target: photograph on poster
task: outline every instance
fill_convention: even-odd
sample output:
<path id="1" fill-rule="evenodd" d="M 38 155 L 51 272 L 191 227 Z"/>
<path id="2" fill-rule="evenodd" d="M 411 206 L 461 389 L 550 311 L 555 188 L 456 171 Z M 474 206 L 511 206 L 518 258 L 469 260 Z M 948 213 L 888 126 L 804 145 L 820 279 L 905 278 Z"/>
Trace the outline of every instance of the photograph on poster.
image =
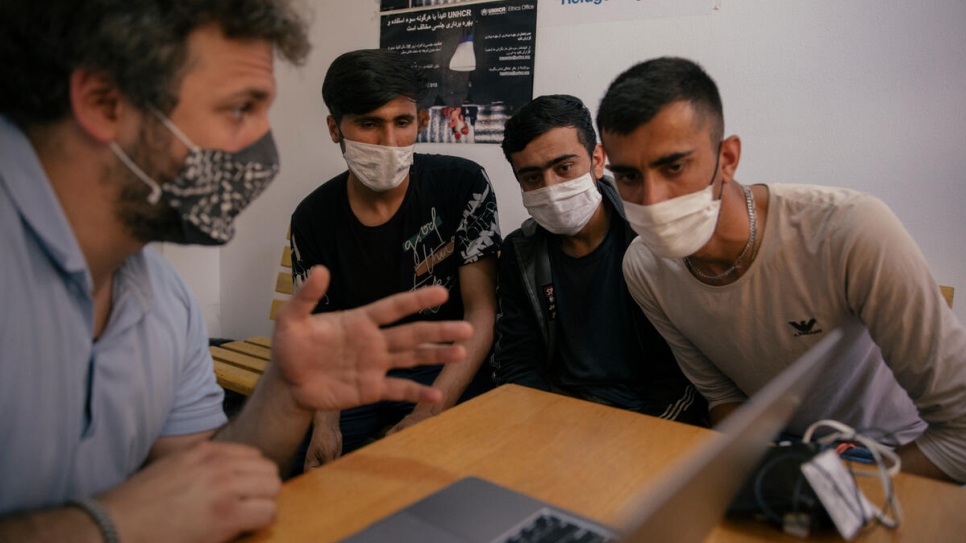
<path id="1" fill-rule="evenodd" d="M 400 52 L 426 70 L 429 77 L 427 93 L 419 106 L 429 112 L 430 122 L 417 141 L 441 143 L 501 143 L 504 123 L 515 110 L 531 100 L 533 88 L 534 49 L 536 20 L 536 0 L 497 0 L 490 2 L 475 2 L 460 6 L 431 7 L 383 14 L 381 18 L 380 47 Z M 403 2 L 382 1 L 383 10 L 389 4 L 430 4 L 431 0 Z"/>

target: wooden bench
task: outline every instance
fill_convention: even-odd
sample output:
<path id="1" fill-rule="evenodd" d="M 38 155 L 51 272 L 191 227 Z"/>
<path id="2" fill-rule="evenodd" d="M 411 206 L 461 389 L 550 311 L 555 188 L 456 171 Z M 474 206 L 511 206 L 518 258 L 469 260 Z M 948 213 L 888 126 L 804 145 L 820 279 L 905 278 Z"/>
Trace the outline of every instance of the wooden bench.
<path id="1" fill-rule="evenodd" d="M 271 359 L 271 338 L 259 336 L 209 347 L 218 384 L 227 390 L 249 396 Z M 269 314 L 270 320 L 274 320 L 278 310 L 293 293 L 291 252 L 287 243 L 283 248 L 277 276 L 275 290 Z"/>
<path id="2" fill-rule="evenodd" d="M 213 359 L 215 373 L 219 385 L 226 389 L 245 395 L 250 395 L 269 362 L 271 354 L 270 347 L 270 339 L 266 337 L 255 337 L 242 341 L 234 341 L 209 348 Z"/>

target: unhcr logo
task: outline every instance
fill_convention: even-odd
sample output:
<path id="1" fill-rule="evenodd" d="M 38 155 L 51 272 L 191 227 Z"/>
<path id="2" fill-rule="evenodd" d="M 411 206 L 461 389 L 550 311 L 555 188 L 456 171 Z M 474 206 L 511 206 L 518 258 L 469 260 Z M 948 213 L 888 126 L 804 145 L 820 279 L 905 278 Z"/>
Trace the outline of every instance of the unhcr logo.
<path id="1" fill-rule="evenodd" d="M 504 6 L 500 7 L 492 8 L 483 8 L 481 11 L 481 15 L 484 16 L 503 15 L 506 14 L 507 8 Z"/>

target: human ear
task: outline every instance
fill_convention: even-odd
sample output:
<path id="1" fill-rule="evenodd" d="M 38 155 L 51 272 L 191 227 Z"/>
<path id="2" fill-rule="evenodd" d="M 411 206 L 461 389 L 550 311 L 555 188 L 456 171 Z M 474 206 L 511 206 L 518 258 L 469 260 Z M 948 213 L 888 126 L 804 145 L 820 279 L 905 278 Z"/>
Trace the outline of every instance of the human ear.
<path id="1" fill-rule="evenodd" d="M 598 143 L 595 148 L 592 157 L 592 173 L 595 179 L 599 179 L 603 177 L 604 173 L 604 168 L 606 156 L 602 145 Z"/>
<path id="2" fill-rule="evenodd" d="M 339 124 L 336 120 L 332 115 L 328 115 L 326 119 L 327 125 L 330 135 L 330 137 L 333 143 L 341 143 L 341 132 L 339 128 Z"/>
<path id="3" fill-rule="evenodd" d="M 77 68 L 69 76 L 69 96 L 72 112 L 77 123 L 85 133 L 98 142 L 107 143 L 115 140 L 120 132 L 122 112 L 127 103 L 111 77 L 105 71 L 87 68 Z"/>
<path id="4" fill-rule="evenodd" d="M 733 180 L 740 159 L 741 151 L 741 139 L 736 135 L 732 135 L 722 141 L 720 153 L 720 165 L 722 177 L 727 181 Z"/>
<path id="5" fill-rule="evenodd" d="M 418 124 L 418 133 L 420 133 L 427 128 L 429 123 L 430 117 L 428 111 L 424 109 L 420 109 L 417 114 Z"/>

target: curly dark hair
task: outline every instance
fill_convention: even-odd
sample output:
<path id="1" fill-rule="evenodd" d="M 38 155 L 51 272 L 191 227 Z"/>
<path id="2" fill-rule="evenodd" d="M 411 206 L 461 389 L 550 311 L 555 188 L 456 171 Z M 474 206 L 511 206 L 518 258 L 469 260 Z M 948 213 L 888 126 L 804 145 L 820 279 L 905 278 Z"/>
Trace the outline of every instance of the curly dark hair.
<path id="1" fill-rule="evenodd" d="M 179 102 L 177 94 L 187 58 L 187 39 L 192 30 L 215 23 L 230 39 L 262 39 L 272 43 L 279 55 L 296 65 L 302 63 L 310 50 L 305 24 L 287 0 L 1 0 L 0 5 L 0 64 L 6 73 L 0 80 L 0 111 L 23 128 L 53 122 L 64 118 L 70 112 L 69 77 L 79 67 L 99 69 L 110 75 L 121 92 L 139 108 L 154 106 L 167 113 Z"/>

